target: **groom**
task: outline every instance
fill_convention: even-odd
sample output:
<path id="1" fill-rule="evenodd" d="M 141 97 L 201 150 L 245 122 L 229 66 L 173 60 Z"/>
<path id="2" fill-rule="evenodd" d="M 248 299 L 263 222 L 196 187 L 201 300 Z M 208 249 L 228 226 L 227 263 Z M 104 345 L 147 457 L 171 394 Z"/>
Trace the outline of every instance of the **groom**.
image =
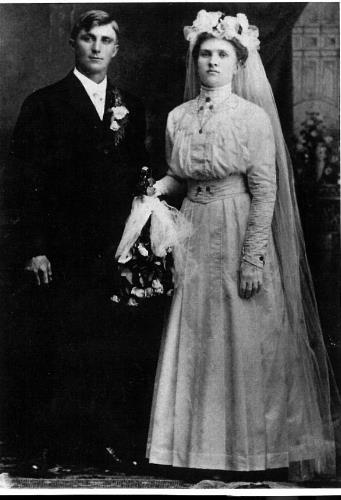
<path id="1" fill-rule="evenodd" d="M 16 371 L 18 386 L 24 387 L 18 410 L 20 443 L 30 452 L 48 451 L 54 460 L 82 455 L 92 459 L 104 454 L 109 447 L 122 453 L 134 448 L 131 432 L 140 409 L 134 408 L 130 392 L 135 374 L 129 363 L 132 349 L 138 350 L 137 328 L 144 322 L 128 311 L 120 311 L 110 299 L 117 279 L 113 258 L 129 212 L 140 169 L 147 161 L 144 144 L 145 130 L 144 110 L 139 101 L 112 85 L 106 76 L 109 65 L 118 52 L 118 25 L 109 13 L 97 9 L 82 14 L 72 29 L 70 41 L 75 57 L 75 67 L 63 80 L 35 92 L 24 101 L 15 129 L 11 145 L 12 177 L 18 174 L 9 196 L 19 204 L 20 218 L 19 224 L 21 257 L 28 281 L 17 332 L 21 337 L 21 370 Z"/>
<path id="2" fill-rule="evenodd" d="M 27 261 L 26 268 L 34 274 L 38 285 L 47 284 L 53 279 L 76 277 L 88 283 L 90 266 L 96 258 L 101 258 L 116 245 L 129 212 L 131 196 L 138 177 L 139 170 L 146 160 L 144 145 L 145 124 L 144 112 L 139 102 L 113 86 L 107 78 L 108 65 L 118 52 L 118 26 L 110 15 L 102 11 L 89 11 L 82 15 L 72 30 L 70 42 L 75 54 L 75 67 L 63 80 L 40 90 L 28 97 L 24 103 L 14 131 L 12 143 L 12 154 L 22 164 L 21 169 L 24 175 L 23 239 Z"/>

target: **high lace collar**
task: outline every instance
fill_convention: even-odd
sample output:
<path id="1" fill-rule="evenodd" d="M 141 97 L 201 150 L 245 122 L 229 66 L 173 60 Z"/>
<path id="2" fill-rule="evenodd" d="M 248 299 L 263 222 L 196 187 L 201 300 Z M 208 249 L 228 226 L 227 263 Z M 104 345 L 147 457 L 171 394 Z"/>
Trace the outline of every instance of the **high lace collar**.
<path id="1" fill-rule="evenodd" d="M 219 103 L 225 100 L 226 98 L 226 100 L 232 95 L 231 84 L 227 84 L 227 85 L 219 87 L 212 88 L 210 87 L 206 87 L 202 85 L 201 87 L 199 96 L 200 100 L 206 100 L 208 97 L 212 103 Z"/>

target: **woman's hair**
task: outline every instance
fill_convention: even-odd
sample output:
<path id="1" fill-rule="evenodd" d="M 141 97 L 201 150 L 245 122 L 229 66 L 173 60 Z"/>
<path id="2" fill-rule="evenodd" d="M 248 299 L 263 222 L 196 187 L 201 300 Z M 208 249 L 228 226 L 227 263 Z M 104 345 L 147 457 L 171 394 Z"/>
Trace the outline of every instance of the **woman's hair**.
<path id="1" fill-rule="evenodd" d="M 75 40 L 81 30 L 83 29 L 87 32 L 94 26 L 100 26 L 104 25 L 111 24 L 113 29 L 116 33 L 116 37 L 118 38 L 119 28 L 117 23 L 112 16 L 113 15 L 101 10 L 90 10 L 82 13 L 74 25 L 71 32 L 70 40 Z"/>
<path id="2" fill-rule="evenodd" d="M 228 42 L 234 47 L 238 62 L 242 67 L 244 65 L 248 57 L 248 49 L 241 44 L 238 39 L 234 38 L 228 40 L 222 39 Z M 200 47 L 201 47 L 202 43 L 209 39 L 216 38 L 212 33 L 202 32 L 198 37 L 193 48 L 192 52 L 192 56 L 196 67 L 198 59 Z"/>

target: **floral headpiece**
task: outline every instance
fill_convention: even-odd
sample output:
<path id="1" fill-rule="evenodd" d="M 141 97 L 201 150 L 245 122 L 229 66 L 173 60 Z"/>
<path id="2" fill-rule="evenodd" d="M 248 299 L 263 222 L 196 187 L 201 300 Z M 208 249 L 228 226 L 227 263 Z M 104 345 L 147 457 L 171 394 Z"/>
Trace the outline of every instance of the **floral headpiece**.
<path id="1" fill-rule="evenodd" d="M 200 10 L 192 26 L 184 26 L 184 35 L 186 40 L 190 42 L 190 46 L 193 47 L 197 39 L 200 34 L 206 32 L 211 34 L 218 38 L 222 38 L 228 40 L 235 38 L 245 47 L 249 49 L 259 49 L 260 42 L 258 38 L 259 34 L 258 27 L 250 25 L 245 14 L 239 14 L 235 17 L 229 16 L 225 16 L 221 11 L 213 12 L 208 12 L 205 10 Z"/>

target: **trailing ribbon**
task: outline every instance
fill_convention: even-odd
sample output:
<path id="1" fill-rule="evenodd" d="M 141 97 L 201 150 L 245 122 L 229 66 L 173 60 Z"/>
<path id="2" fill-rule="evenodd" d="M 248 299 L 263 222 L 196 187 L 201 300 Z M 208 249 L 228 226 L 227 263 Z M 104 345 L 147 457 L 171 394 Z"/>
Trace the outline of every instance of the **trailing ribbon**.
<path id="1" fill-rule="evenodd" d="M 127 263 L 132 257 L 132 247 L 140 235 L 143 228 L 151 216 L 150 234 L 151 248 L 154 254 L 159 257 L 165 257 L 168 252 L 172 251 L 174 259 L 175 271 L 176 277 L 180 273 L 183 261 L 184 240 L 192 233 L 192 229 L 191 225 L 184 215 L 176 209 L 170 206 L 165 201 L 160 201 L 158 197 L 154 197 L 143 195 L 134 198 L 130 215 L 129 214 L 123 234 L 115 255 L 115 259 L 121 264 Z"/>

